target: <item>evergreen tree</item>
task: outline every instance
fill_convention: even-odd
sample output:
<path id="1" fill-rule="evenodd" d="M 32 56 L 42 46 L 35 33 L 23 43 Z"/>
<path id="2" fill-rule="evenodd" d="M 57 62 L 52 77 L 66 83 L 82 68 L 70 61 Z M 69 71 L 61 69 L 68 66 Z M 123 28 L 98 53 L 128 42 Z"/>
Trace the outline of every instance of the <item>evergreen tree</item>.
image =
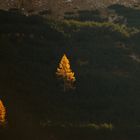
<path id="1" fill-rule="evenodd" d="M 59 64 L 59 68 L 58 66 L 56 74 L 61 80 L 62 78 L 63 82 L 64 92 L 67 90 L 72 89 L 74 89 L 74 85 L 73 85 L 76 79 L 75 80 L 74 72 L 71 71 L 73 70 L 71 70 L 69 61 L 66 55 L 64 53 L 64 55 L 61 60 Z"/>

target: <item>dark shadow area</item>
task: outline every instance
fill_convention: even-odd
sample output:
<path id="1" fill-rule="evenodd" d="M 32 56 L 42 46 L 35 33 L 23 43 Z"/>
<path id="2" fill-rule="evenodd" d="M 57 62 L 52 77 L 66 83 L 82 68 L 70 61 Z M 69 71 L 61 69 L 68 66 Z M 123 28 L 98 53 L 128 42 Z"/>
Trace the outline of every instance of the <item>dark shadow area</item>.
<path id="1" fill-rule="evenodd" d="M 84 11 L 77 11 L 76 13 L 70 12 L 66 12 L 64 16 L 64 19 L 70 20 L 71 19 L 81 21 L 92 21 L 101 22 L 107 20 L 105 19 L 104 18 L 100 16 L 100 14 L 98 10 L 91 11 L 87 10 Z"/>
<path id="2" fill-rule="evenodd" d="M 132 7 L 126 7 L 122 5 L 113 5 L 107 8 L 111 9 L 116 11 L 115 12 L 119 15 L 122 16 L 127 19 L 127 22 L 128 26 L 136 27 L 140 27 L 140 9 L 130 8 Z"/>
<path id="3" fill-rule="evenodd" d="M 8 140 L 10 138 L 16 139 L 55 140 L 92 140 L 90 139 L 105 140 L 109 139 L 112 140 L 137 139 L 139 135 L 140 113 L 139 109 L 140 105 L 139 98 L 140 84 L 140 63 L 131 57 L 130 56 L 131 54 L 136 52 L 136 44 L 130 40 L 133 38 L 139 45 L 139 33 L 133 35 L 127 27 L 123 28 L 122 25 L 106 23 L 91 23 L 75 22 L 71 23 L 70 21 L 64 22 L 49 21 L 39 16 L 25 16 L 18 13 L 0 11 L 0 16 L 2 20 L 0 20 L 0 97 L 6 107 L 8 124 L 4 129 L 0 129 L 0 134 L 2 138 Z M 65 53 L 70 61 L 71 67 L 75 73 L 76 81 L 76 90 L 64 92 L 61 87 L 62 83 L 56 78 L 56 70 L 64 53 Z M 88 126 L 82 128 L 81 124 L 91 124 L 93 123 L 112 123 L 115 129 L 111 130 L 105 129 L 97 130 Z"/>

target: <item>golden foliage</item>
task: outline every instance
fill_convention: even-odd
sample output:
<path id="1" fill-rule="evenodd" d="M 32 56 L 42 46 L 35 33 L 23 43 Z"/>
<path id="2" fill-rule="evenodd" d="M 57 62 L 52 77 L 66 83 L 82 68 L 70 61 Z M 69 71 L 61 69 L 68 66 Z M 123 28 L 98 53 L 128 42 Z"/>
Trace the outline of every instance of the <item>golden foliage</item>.
<path id="1" fill-rule="evenodd" d="M 6 110 L 1 100 L 0 101 L 0 124 L 4 124 L 6 121 L 5 117 L 6 115 Z"/>
<path id="2" fill-rule="evenodd" d="M 76 79 L 75 80 L 74 71 L 73 73 L 70 67 L 70 63 L 66 55 L 64 54 L 59 64 L 59 68 L 58 66 L 56 74 L 60 79 L 63 79 L 64 83 L 64 91 L 67 89 L 73 89 L 74 88 L 73 83 L 74 83 Z"/>

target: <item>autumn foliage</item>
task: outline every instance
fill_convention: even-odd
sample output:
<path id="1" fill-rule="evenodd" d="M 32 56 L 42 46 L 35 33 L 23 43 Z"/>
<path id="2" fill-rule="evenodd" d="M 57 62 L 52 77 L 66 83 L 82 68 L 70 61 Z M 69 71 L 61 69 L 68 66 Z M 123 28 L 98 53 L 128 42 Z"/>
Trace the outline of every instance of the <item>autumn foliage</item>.
<path id="1" fill-rule="evenodd" d="M 66 55 L 64 54 L 59 64 L 59 68 L 58 66 L 56 74 L 58 78 L 63 80 L 63 82 L 64 92 L 69 89 L 74 89 L 74 85 L 73 85 L 76 79 L 75 80 L 74 71 L 73 73 L 70 67 L 70 63 Z"/>
<path id="2" fill-rule="evenodd" d="M 0 101 L 0 124 L 4 124 L 6 121 L 5 117 L 6 115 L 6 110 L 1 100 Z"/>

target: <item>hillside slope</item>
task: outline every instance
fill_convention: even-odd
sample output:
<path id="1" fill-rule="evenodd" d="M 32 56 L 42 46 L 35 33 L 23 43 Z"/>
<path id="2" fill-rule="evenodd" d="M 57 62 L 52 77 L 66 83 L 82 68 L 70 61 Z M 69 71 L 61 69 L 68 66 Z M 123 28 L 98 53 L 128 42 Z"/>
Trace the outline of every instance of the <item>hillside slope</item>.
<path id="1" fill-rule="evenodd" d="M 17 8 L 24 9 L 24 11 L 29 12 L 35 12 L 35 13 L 40 11 L 47 10 L 51 11 L 51 14 L 55 17 L 61 17 L 66 12 L 70 11 L 85 10 L 89 10 L 93 9 L 104 8 L 110 5 L 117 4 L 121 4 L 125 6 L 128 6 L 139 5 L 139 0 L 73 0 L 69 1 L 65 0 L 30 0 L 12 0 L 14 1 L 9 0 L 5 1 L 6 0 L 0 0 L 0 9 L 6 9 Z"/>
<path id="2" fill-rule="evenodd" d="M 10 139 L 19 140 L 20 138 L 28 140 L 34 139 L 35 140 L 67 140 L 92 140 L 90 139 L 105 140 L 127 140 L 140 139 L 139 131 L 140 117 L 140 69 L 140 42 L 139 15 L 134 13 L 140 13 L 130 8 L 125 10 L 130 11 L 131 15 L 124 15 L 129 17 L 130 23 L 137 21 L 136 27 L 134 22 L 133 27 L 109 22 L 80 21 L 70 20 L 58 21 L 48 20 L 39 16 L 26 16 L 19 13 L 12 12 L 0 11 L 0 94 L 0 98 L 3 102 L 6 108 L 6 118 L 9 125 L 0 130 L 1 138 L 8 140 Z M 69 60 L 76 77 L 75 90 L 64 92 L 62 88 L 63 82 L 59 81 L 56 76 L 56 70 L 64 53 L 66 54 Z M 100 130 L 98 124 L 104 124 L 105 128 Z M 109 124 L 113 125 L 113 129 L 109 130 Z M 124 13 L 122 9 L 120 14 Z M 121 6 L 121 9 L 126 8 Z"/>
<path id="3" fill-rule="evenodd" d="M 0 67 L 0 82 L 1 96 L 8 100 L 15 100 L 15 105 L 20 104 L 27 112 L 32 114 L 36 114 L 36 117 L 42 117 L 55 122 L 72 122 L 76 121 L 81 122 L 93 121 L 106 122 L 110 121 L 118 124 L 122 122 L 123 124 L 138 123 L 140 122 L 139 102 L 140 80 L 140 56 L 139 41 L 140 31 L 132 28 L 129 28 L 125 26 L 112 23 L 84 22 L 73 21 L 55 22 L 51 22 L 36 16 L 27 17 L 25 16 L 1 11 L 0 32 L 0 50 L 1 54 Z M 60 60 L 64 53 L 66 53 L 71 63 L 71 66 L 76 76 L 76 90 L 64 93 L 60 85 L 62 84 L 57 79 L 55 73 Z M 37 115 L 40 111 L 42 116 Z M 36 110 L 33 106 L 37 106 Z"/>

